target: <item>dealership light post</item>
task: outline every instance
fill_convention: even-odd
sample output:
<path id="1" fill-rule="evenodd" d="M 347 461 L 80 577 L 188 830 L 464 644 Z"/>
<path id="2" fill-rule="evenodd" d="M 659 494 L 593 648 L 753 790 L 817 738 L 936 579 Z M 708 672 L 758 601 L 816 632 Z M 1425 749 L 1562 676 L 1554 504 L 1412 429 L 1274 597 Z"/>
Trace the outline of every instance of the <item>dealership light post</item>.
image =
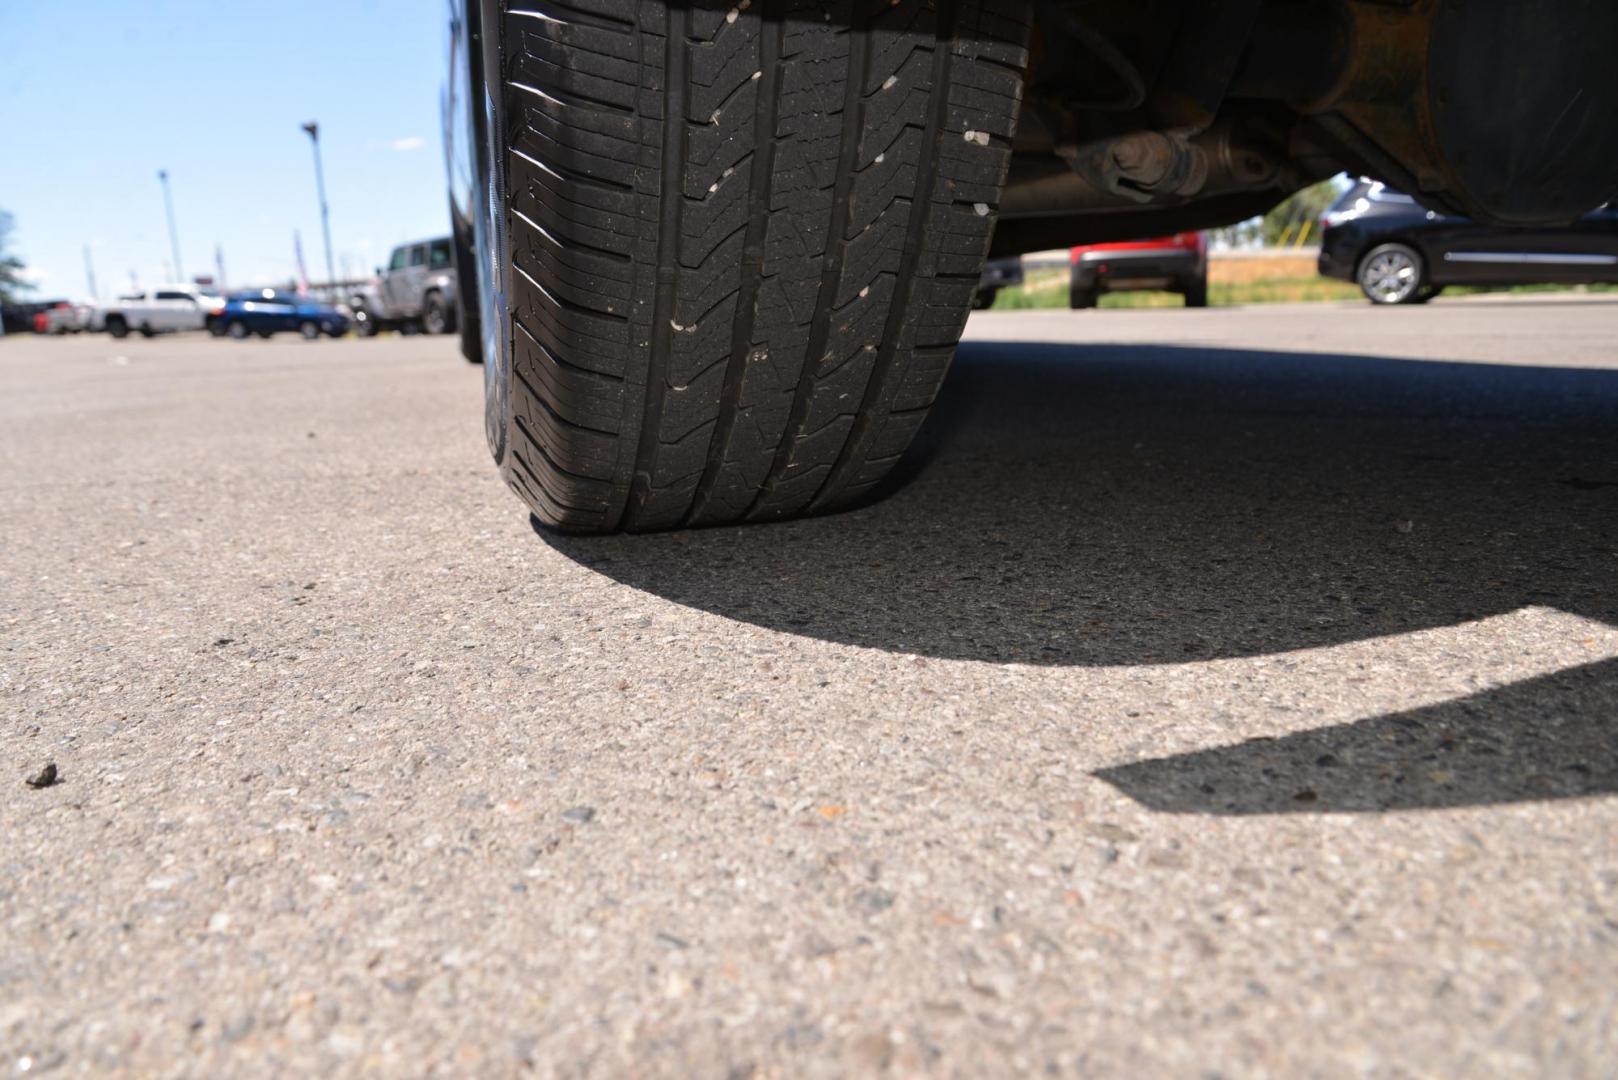
<path id="1" fill-rule="evenodd" d="M 328 289 L 335 286 L 336 278 L 333 267 L 327 202 L 325 194 L 317 122 L 311 121 L 302 125 L 303 130 L 308 134 L 312 141 L 318 192 L 322 222 L 325 257 L 328 270 Z"/>
<path id="2" fill-rule="evenodd" d="M 184 276 L 180 256 L 180 250 L 167 170 L 158 171 L 158 176 L 163 188 L 165 204 L 173 258 L 173 268 L 176 281 L 183 282 Z"/>

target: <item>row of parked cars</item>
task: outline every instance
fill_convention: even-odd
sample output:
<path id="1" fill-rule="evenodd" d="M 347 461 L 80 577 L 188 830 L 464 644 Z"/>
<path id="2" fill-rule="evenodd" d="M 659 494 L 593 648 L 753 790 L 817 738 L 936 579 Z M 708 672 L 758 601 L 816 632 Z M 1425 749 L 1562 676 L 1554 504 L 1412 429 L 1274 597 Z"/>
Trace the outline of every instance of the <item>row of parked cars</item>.
<path id="1" fill-rule="evenodd" d="M 218 335 L 240 338 L 256 335 L 265 337 L 287 330 L 311 339 L 324 335 L 340 336 L 350 328 L 351 316 L 339 307 L 288 291 L 270 289 L 254 290 L 225 297 L 195 286 L 176 284 L 127 293 L 104 305 L 60 301 L 48 302 L 33 314 L 33 330 L 47 335 L 102 331 L 117 339 L 136 333 L 148 337 L 166 333 L 206 330 Z"/>
<path id="2" fill-rule="evenodd" d="M 448 237 L 402 244 L 393 251 L 386 267 L 378 267 L 375 279 L 351 290 L 338 305 L 287 290 L 257 289 L 224 296 L 198 286 L 179 284 L 129 292 L 104 305 L 61 300 L 32 305 L 32 330 L 48 334 L 103 332 L 120 339 L 134 333 L 149 337 L 163 333 L 203 330 L 237 339 L 291 332 L 311 340 L 324 336 L 338 337 L 352 330 L 365 337 L 386 329 L 408 332 L 449 333 L 456 329 L 456 280 Z"/>

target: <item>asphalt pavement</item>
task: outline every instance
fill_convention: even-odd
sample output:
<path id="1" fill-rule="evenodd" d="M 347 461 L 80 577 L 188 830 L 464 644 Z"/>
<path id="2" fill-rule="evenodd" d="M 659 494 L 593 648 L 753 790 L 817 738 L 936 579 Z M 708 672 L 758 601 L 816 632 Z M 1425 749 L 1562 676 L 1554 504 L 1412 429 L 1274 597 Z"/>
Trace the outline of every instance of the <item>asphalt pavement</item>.
<path id="1" fill-rule="evenodd" d="M 224 342 L 201 337 L 0 339 L 0 1074 L 605 1076 L 1380 1075 L 1612 1076 L 1618 1069 L 1618 302 L 1547 295 L 1381 311 L 1358 305 L 975 315 L 940 407 L 884 499 L 845 515 L 795 523 L 633 537 L 565 538 L 538 530 L 498 477 L 482 443 L 480 370 L 460 361 L 453 338 Z"/>

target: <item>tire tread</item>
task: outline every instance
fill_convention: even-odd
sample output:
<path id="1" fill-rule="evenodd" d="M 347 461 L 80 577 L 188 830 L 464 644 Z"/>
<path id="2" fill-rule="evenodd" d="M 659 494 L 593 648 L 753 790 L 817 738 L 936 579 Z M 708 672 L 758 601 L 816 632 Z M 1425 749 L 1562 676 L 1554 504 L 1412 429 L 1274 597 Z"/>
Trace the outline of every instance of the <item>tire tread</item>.
<path id="1" fill-rule="evenodd" d="M 777 518 L 841 508 L 873 489 L 915 436 L 948 368 L 987 252 L 1021 95 L 1030 15 L 1025 0 L 754 0 L 747 5 L 616 0 L 515 0 L 502 19 L 513 365 L 505 478 L 545 524 L 577 531 L 645 530 Z"/>

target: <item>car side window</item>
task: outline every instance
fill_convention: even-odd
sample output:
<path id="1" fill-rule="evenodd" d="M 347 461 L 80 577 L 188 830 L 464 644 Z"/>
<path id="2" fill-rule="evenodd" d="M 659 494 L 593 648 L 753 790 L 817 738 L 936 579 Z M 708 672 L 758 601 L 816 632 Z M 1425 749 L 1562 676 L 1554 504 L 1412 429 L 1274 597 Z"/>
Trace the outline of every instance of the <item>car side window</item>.
<path id="1" fill-rule="evenodd" d="M 425 245 L 418 245 L 410 249 L 409 258 L 409 266 L 414 267 L 424 265 L 426 261 L 427 251 Z"/>
<path id="2" fill-rule="evenodd" d="M 429 256 L 429 268 L 434 269 L 443 269 L 449 267 L 451 260 L 451 251 L 448 241 L 438 241 L 431 245 Z"/>
<path id="3" fill-rule="evenodd" d="M 408 254 L 408 249 L 404 248 L 399 248 L 394 251 L 391 257 L 389 265 L 389 270 L 400 270 L 405 267 Z"/>
<path id="4" fill-rule="evenodd" d="M 193 299 L 189 294 L 176 291 L 158 291 L 155 295 L 155 299 L 160 301 L 165 300 L 191 301 Z"/>

